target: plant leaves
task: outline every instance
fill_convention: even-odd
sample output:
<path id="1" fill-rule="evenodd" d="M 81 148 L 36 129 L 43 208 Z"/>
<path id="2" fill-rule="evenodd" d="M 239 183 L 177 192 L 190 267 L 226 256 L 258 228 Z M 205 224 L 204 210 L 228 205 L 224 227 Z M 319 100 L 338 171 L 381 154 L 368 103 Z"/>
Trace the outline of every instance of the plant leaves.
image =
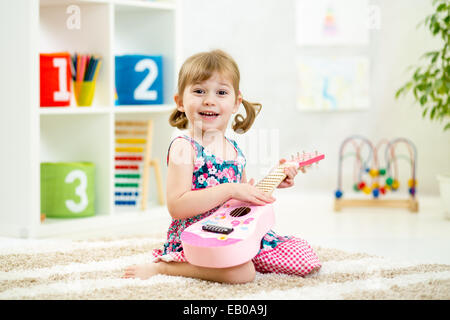
<path id="1" fill-rule="evenodd" d="M 417 68 L 413 76 L 413 79 L 416 81 L 420 80 L 423 76 L 424 75 L 420 74 L 420 72 L 422 68 L 423 67 L 418 67 L 420 68 Z"/>
<path id="2" fill-rule="evenodd" d="M 445 3 L 443 3 L 439 5 L 436 10 L 438 12 L 444 11 L 446 8 L 447 7 Z"/>
<path id="3" fill-rule="evenodd" d="M 442 79 L 437 79 L 433 86 L 435 90 L 439 90 L 442 86 L 443 82 Z"/>
<path id="4" fill-rule="evenodd" d="M 417 88 L 416 86 L 413 90 L 414 96 L 416 100 L 419 100 L 418 95 Z"/>
<path id="5" fill-rule="evenodd" d="M 450 130 L 450 124 L 447 119 L 450 119 L 450 0 L 432 0 L 434 9 L 433 14 L 426 16 L 417 26 L 417 28 L 423 25 L 433 36 L 437 36 L 442 39 L 444 44 L 440 49 L 424 53 L 421 58 L 426 58 L 427 63 L 423 66 L 410 67 L 408 70 L 415 69 L 409 81 L 401 87 L 395 93 L 396 98 L 407 93 L 411 88 L 416 102 L 419 102 L 422 109 L 422 118 L 428 117 L 432 120 L 442 123 L 445 119 L 446 124 L 443 131 Z"/>
<path id="6" fill-rule="evenodd" d="M 432 108 L 430 115 L 430 119 L 433 120 L 434 117 L 436 112 L 436 108 Z"/>
<path id="7" fill-rule="evenodd" d="M 447 87 L 448 90 L 450 90 L 450 79 L 449 81 L 445 80 L 444 82 L 446 87 Z"/>
<path id="8" fill-rule="evenodd" d="M 450 122 L 448 123 L 447 124 L 444 128 L 444 132 L 445 131 L 450 129 Z"/>
<path id="9" fill-rule="evenodd" d="M 432 58 L 431 63 L 435 63 L 437 59 L 439 56 L 439 52 L 437 52 Z"/>
<path id="10" fill-rule="evenodd" d="M 433 26 L 433 32 L 432 30 L 433 35 L 436 35 L 440 30 L 441 29 L 439 23 L 437 22 L 435 22 Z"/>
<path id="11" fill-rule="evenodd" d="M 395 94 L 395 98 L 398 99 L 399 95 L 405 90 L 405 87 L 401 87 L 400 90 L 399 88 Z"/>
<path id="12" fill-rule="evenodd" d="M 427 96 L 425 95 L 423 95 L 420 99 L 419 101 L 422 106 L 427 102 Z"/>
<path id="13" fill-rule="evenodd" d="M 423 91 L 425 90 L 426 86 L 426 84 L 424 83 L 420 83 L 420 84 L 416 86 L 417 90 L 422 92 Z"/>
<path id="14" fill-rule="evenodd" d="M 440 51 L 429 51 L 431 52 L 427 52 L 422 55 L 421 58 L 428 57 L 433 55 L 433 56 L 440 53 Z"/>

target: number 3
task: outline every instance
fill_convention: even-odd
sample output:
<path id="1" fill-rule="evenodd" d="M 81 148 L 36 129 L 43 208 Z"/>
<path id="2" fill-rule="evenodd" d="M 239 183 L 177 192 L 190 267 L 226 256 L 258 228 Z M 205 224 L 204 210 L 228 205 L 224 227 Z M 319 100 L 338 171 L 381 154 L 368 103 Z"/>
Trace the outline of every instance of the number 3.
<path id="1" fill-rule="evenodd" d="M 65 203 L 68 210 L 75 213 L 79 213 L 86 209 L 88 202 L 88 198 L 86 193 L 87 183 L 87 177 L 85 172 L 80 170 L 73 170 L 66 176 L 65 181 L 66 184 L 73 183 L 76 179 L 80 179 L 80 184 L 75 190 L 75 194 L 80 197 L 80 202 L 76 203 L 72 200 L 66 200 Z"/>
<path id="2" fill-rule="evenodd" d="M 140 72 L 145 71 L 146 69 L 150 70 L 148 74 L 135 90 L 134 93 L 134 100 L 157 100 L 157 90 L 148 90 L 156 79 L 158 75 L 158 69 L 157 65 L 153 60 L 149 59 L 143 59 L 138 62 L 135 67 L 135 71 Z"/>

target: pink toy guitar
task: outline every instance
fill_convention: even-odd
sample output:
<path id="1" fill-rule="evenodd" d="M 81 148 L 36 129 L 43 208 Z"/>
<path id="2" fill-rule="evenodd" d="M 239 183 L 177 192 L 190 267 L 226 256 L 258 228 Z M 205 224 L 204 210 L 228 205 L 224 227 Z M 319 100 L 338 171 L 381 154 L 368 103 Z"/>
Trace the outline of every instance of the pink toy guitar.
<path id="1" fill-rule="evenodd" d="M 209 216 L 187 227 L 181 234 L 181 239 L 184 252 L 189 263 L 203 267 L 224 268 L 241 264 L 251 260 L 259 252 L 261 239 L 273 226 L 276 221 L 272 204 L 259 206 L 232 199 L 223 204 L 219 209 Z M 284 168 L 293 166 L 298 169 L 309 166 L 324 159 L 324 154 L 302 154 L 280 165 L 255 185 L 257 188 L 270 194 L 285 178 Z"/>

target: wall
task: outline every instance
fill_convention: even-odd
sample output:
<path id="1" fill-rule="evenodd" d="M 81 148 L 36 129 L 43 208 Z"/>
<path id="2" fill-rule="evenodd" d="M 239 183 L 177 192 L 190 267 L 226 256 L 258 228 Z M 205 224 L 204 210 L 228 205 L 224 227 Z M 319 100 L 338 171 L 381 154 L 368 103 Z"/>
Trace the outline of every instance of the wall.
<path id="1" fill-rule="evenodd" d="M 200 51 L 218 48 L 226 50 L 236 59 L 241 71 L 241 90 L 248 101 L 257 101 L 263 103 L 263 110 L 252 129 L 246 136 L 238 138 L 246 152 L 248 160 L 247 172 L 250 177 L 261 178 L 273 162 L 270 157 L 286 156 L 299 150 L 318 150 L 326 154 L 326 160 L 321 163 L 319 170 L 311 172 L 297 180 L 295 191 L 320 191 L 333 193 L 336 188 L 338 152 L 341 143 L 348 135 L 357 134 L 365 136 L 375 143 L 382 138 L 406 137 L 414 142 L 418 150 L 418 192 L 422 194 L 438 194 L 436 174 L 440 172 L 450 172 L 450 133 L 443 133 L 443 126 L 421 118 L 421 110 L 410 97 L 399 100 L 394 99 L 395 91 L 406 81 L 409 74 L 405 71 L 408 66 L 416 63 L 423 53 L 436 47 L 439 43 L 424 29 L 416 29 L 417 23 L 432 11 L 432 7 L 429 0 L 373 0 L 369 2 L 379 7 L 381 14 L 380 30 L 371 30 L 371 41 L 369 49 L 353 48 L 298 48 L 295 43 L 295 32 L 294 1 L 242 0 L 191 0 L 182 2 L 182 52 L 183 58 Z M 371 61 L 371 107 L 367 111 L 332 113 L 302 113 L 296 109 L 296 75 L 295 59 L 298 54 L 319 52 L 324 49 L 336 54 L 368 53 Z M 343 177 L 345 182 L 351 184 L 353 172 L 349 163 Z M 409 165 L 405 162 L 400 162 L 402 176 L 409 177 Z M 400 181 L 401 187 L 405 188 L 406 181 Z M 269 139 L 269 143 L 265 143 L 265 137 Z"/>

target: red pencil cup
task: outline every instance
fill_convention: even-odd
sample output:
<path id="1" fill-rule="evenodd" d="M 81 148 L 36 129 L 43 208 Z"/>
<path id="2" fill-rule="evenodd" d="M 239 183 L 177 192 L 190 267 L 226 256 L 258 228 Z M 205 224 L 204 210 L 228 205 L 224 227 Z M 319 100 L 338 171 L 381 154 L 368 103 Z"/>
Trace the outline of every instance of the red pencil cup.
<path id="1" fill-rule="evenodd" d="M 71 88 L 70 83 L 71 78 L 70 61 L 70 54 L 66 52 L 58 53 L 40 54 L 40 106 L 51 107 L 66 107 L 70 105 Z"/>

